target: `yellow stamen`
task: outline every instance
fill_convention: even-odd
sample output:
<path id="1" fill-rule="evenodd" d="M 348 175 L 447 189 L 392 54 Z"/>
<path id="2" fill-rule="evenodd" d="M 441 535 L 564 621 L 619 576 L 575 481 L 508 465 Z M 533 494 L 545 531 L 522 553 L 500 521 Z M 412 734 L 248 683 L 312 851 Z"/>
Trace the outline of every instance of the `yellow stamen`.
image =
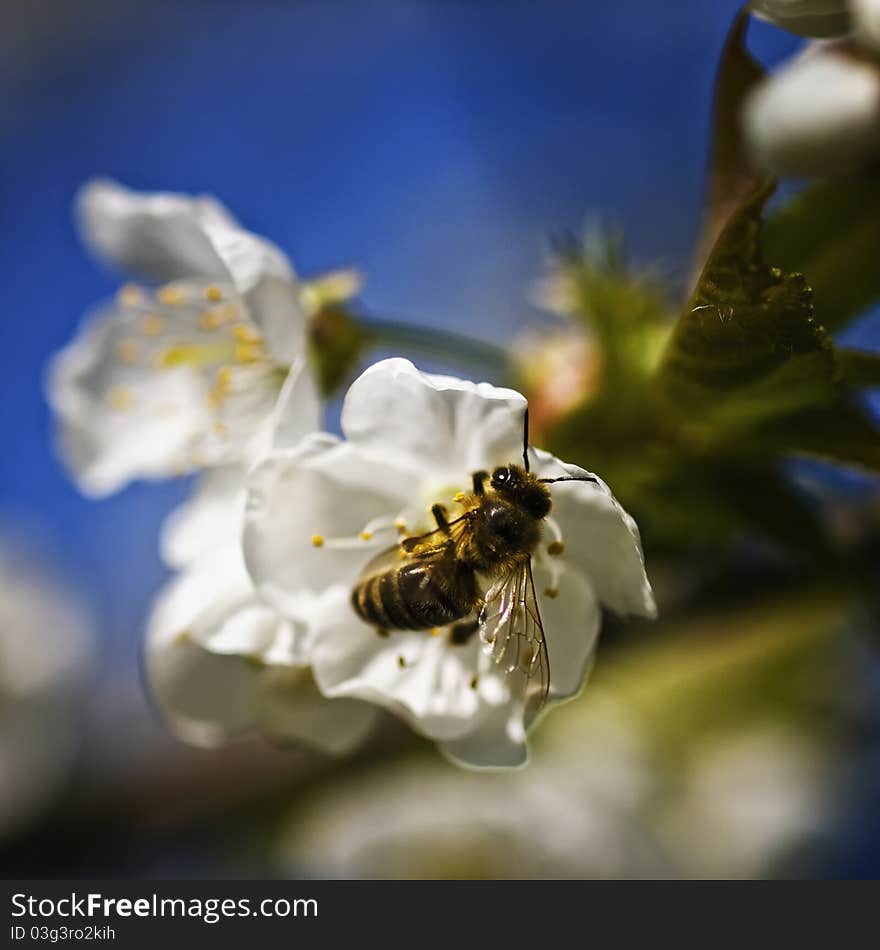
<path id="1" fill-rule="evenodd" d="M 228 428 L 226 424 L 225 424 L 219 420 L 215 420 L 213 424 L 213 428 L 216 434 L 221 438 L 226 436 L 228 432 Z"/>
<path id="2" fill-rule="evenodd" d="M 393 523 L 398 533 L 402 535 L 407 533 L 407 525 L 403 519 L 398 519 Z"/>
<path id="3" fill-rule="evenodd" d="M 232 381 L 232 372 L 231 368 L 227 366 L 222 366 L 217 372 L 214 385 L 209 392 L 207 397 L 209 405 L 213 408 L 219 410 L 222 406 L 230 390 Z"/>
<path id="4" fill-rule="evenodd" d="M 181 289 L 172 285 L 166 285 L 158 290 L 156 297 L 159 302 L 165 306 L 177 306 L 183 304 L 185 300 L 185 295 Z"/>
<path id="5" fill-rule="evenodd" d="M 189 643 L 191 639 L 190 631 L 185 629 L 179 632 L 174 638 L 175 645 L 182 646 Z"/>
<path id="6" fill-rule="evenodd" d="M 406 661 L 404 656 L 399 654 L 398 659 L 398 664 L 401 669 L 405 668 L 406 666 Z"/>
<path id="7" fill-rule="evenodd" d="M 117 386 L 110 390 L 108 397 L 111 408 L 117 411 L 126 411 L 130 409 L 134 406 L 135 402 L 133 395 L 128 389 L 122 386 Z"/>
<path id="8" fill-rule="evenodd" d="M 253 327 L 244 323 L 237 323 L 232 328 L 232 333 L 239 342 L 244 343 L 256 344 L 262 342 L 262 335 Z"/>
<path id="9" fill-rule="evenodd" d="M 143 302 L 144 298 L 143 290 L 137 284 L 126 284 L 120 290 L 117 295 L 117 300 L 120 305 L 124 307 L 133 307 Z"/>
<path id="10" fill-rule="evenodd" d="M 364 530 L 360 534 L 360 538 L 365 542 L 369 542 L 372 538 L 372 532 Z"/>
<path id="11" fill-rule="evenodd" d="M 220 302 L 223 298 L 223 294 L 220 288 L 215 285 L 208 285 L 204 290 L 204 295 L 207 300 L 214 302 Z"/>
<path id="12" fill-rule="evenodd" d="M 547 548 L 547 552 L 552 556 L 559 556 L 565 551 L 565 544 L 561 541 L 552 541 Z"/>
<path id="13" fill-rule="evenodd" d="M 140 345 L 136 340 L 126 339 L 118 342 L 116 348 L 118 359 L 122 362 L 130 364 L 137 362 L 140 352 Z"/>
<path id="14" fill-rule="evenodd" d="M 166 320 L 160 315 L 153 313 L 148 313 L 143 318 L 141 327 L 144 334 L 148 336 L 157 336 L 164 332 L 166 325 Z"/>
<path id="15" fill-rule="evenodd" d="M 311 539 L 311 542 L 314 547 L 319 548 L 323 546 L 325 542 L 323 535 L 319 534 L 314 534 Z"/>
<path id="16" fill-rule="evenodd" d="M 235 361 L 239 363 L 252 363 L 257 361 L 262 355 L 262 345 L 255 343 L 240 343 L 235 347 L 234 356 Z"/>
<path id="17" fill-rule="evenodd" d="M 476 690 L 478 686 L 479 682 L 479 677 L 475 674 L 470 681 L 470 689 Z"/>
<path id="18" fill-rule="evenodd" d="M 433 627 L 430 631 L 431 636 L 436 637 L 440 636 L 442 631 L 440 627 Z"/>
<path id="19" fill-rule="evenodd" d="M 453 501 L 456 503 L 460 503 L 464 501 L 466 496 L 464 492 L 460 491 L 453 496 Z"/>

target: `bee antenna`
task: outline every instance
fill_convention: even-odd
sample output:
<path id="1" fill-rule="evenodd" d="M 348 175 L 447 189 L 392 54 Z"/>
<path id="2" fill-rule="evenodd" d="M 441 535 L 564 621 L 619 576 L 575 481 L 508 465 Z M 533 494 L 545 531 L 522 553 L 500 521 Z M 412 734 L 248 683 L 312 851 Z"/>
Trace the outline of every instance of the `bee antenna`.
<path id="1" fill-rule="evenodd" d="M 544 483 L 550 483 L 572 481 L 592 482 L 598 484 L 598 479 L 594 476 L 561 476 L 563 477 L 549 478 L 543 478 L 539 479 L 539 482 Z"/>
<path id="2" fill-rule="evenodd" d="M 529 411 L 527 405 L 524 412 L 523 439 L 523 464 L 526 472 L 530 472 L 530 467 L 528 455 L 529 440 L 528 436 L 529 428 Z"/>

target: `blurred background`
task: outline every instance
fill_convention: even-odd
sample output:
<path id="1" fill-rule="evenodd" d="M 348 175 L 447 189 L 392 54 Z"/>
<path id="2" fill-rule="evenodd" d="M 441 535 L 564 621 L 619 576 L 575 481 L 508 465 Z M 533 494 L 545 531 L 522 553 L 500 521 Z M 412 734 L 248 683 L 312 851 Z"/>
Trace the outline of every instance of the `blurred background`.
<path id="1" fill-rule="evenodd" d="M 166 576 L 156 545 L 159 521 L 187 492 L 186 482 L 134 486 L 100 503 L 81 498 L 55 459 L 42 379 L 47 357 L 70 339 L 84 311 L 120 283 L 86 256 L 73 229 L 70 200 L 84 179 L 106 174 L 131 187 L 215 194 L 250 228 L 280 244 L 304 276 L 352 264 L 367 277 L 361 300 L 371 312 L 497 342 L 557 325 L 534 302 L 551 238 L 602 220 L 622 229 L 633 260 L 674 288 L 683 285 L 698 232 L 714 72 L 736 2 L 553 2 L 197 0 L 3 1 L 0 5 L 0 244 L 2 468 L 0 472 L 0 618 L 0 862 L 10 876 L 387 876 L 632 877 L 875 876 L 880 870 L 880 687 L 875 614 L 870 604 L 781 568 L 785 585 L 749 547 L 740 552 L 737 580 L 760 597 L 713 596 L 725 572 L 652 557 L 650 518 L 645 533 L 649 570 L 666 620 L 634 630 L 608 625 L 592 681 L 581 698 L 550 716 L 535 738 L 534 763 L 524 772 L 489 777 L 458 771 L 392 724 L 364 751 L 342 763 L 248 738 L 217 751 L 194 750 L 174 741 L 151 708 L 140 680 L 140 643 L 151 600 Z M 810 467 L 801 477 L 827 485 L 841 518 L 864 503 L 864 481 Z M 749 44 L 771 66 L 799 46 L 796 37 L 756 23 Z M 849 333 L 865 346 L 880 340 L 870 317 Z"/>

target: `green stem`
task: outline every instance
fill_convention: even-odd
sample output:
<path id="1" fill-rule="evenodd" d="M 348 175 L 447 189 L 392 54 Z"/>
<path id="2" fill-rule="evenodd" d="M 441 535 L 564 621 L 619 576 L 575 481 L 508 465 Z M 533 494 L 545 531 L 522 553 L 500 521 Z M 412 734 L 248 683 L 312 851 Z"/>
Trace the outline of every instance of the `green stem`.
<path id="1" fill-rule="evenodd" d="M 494 380 L 505 380 L 510 376 L 511 364 L 508 354 L 504 349 L 493 344 L 441 329 L 357 313 L 355 317 L 371 344 L 445 360 L 474 369 Z"/>

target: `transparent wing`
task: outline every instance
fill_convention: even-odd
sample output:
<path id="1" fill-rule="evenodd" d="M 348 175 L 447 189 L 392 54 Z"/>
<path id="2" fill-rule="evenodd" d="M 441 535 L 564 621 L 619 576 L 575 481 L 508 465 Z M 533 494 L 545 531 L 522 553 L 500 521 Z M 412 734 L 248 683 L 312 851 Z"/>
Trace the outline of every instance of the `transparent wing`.
<path id="1" fill-rule="evenodd" d="M 550 667 L 543 626 L 536 598 L 530 560 L 494 583 L 486 593 L 484 606 L 479 617 L 479 630 L 484 649 L 504 672 L 513 695 L 523 703 L 527 723 L 533 719 L 545 704 L 550 687 Z"/>
<path id="2" fill-rule="evenodd" d="M 375 555 L 364 567 L 359 576 L 360 581 L 383 572 L 405 560 L 413 559 L 428 560 L 446 553 L 452 538 L 456 536 L 456 528 L 464 521 L 463 517 L 450 522 L 451 536 L 439 528 L 421 535 L 405 538 Z"/>

